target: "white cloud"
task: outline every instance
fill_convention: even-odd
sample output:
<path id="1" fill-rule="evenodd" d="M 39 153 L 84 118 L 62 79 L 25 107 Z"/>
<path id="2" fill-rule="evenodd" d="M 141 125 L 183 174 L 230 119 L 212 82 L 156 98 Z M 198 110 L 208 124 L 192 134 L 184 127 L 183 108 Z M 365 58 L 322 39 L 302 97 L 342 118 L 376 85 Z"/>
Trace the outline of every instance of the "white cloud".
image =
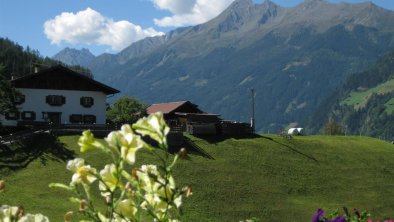
<path id="1" fill-rule="evenodd" d="M 159 26 L 166 27 L 176 27 L 183 26 L 200 24 L 205 22 L 217 16 L 218 15 L 231 4 L 234 0 L 175 0 L 152 0 L 154 4 L 157 8 L 166 10 L 170 11 L 174 15 L 158 19 L 154 19 L 155 24 Z"/>
<path id="2" fill-rule="evenodd" d="M 174 14 L 184 14 L 191 13 L 194 5 L 196 4 L 197 0 L 154 0 L 154 5 L 160 9 L 167 10 Z"/>
<path id="3" fill-rule="evenodd" d="M 152 28 L 143 29 L 139 26 L 125 20 L 119 21 L 113 21 L 113 19 L 105 17 L 98 12 L 88 7 L 86 10 L 77 12 L 77 13 L 64 12 L 54 18 L 49 20 L 44 23 L 44 31 L 48 39 L 50 39 L 52 44 L 60 44 L 63 42 L 73 44 L 94 44 L 111 46 L 112 50 L 118 51 L 128 46 L 134 42 L 147 37 L 165 34 L 157 31 Z"/>

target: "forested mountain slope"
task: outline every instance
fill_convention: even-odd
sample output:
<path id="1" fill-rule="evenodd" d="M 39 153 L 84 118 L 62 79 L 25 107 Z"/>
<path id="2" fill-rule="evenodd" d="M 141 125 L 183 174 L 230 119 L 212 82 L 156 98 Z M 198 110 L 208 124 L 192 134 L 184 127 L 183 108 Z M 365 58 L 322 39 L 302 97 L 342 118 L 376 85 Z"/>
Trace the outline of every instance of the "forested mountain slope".
<path id="1" fill-rule="evenodd" d="M 394 50 L 393 50 L 362 72 L 356 73 L 349 77 L 343 87 L 336 92 L 324 102 L 320 105 L 316 112 L 309 121 L 309 127 L 317 132 L 330 118 L 336 121 L 344 127 L 350 134 L 359 134 L 380 137 L 386 139 L 394 139 Z"/>

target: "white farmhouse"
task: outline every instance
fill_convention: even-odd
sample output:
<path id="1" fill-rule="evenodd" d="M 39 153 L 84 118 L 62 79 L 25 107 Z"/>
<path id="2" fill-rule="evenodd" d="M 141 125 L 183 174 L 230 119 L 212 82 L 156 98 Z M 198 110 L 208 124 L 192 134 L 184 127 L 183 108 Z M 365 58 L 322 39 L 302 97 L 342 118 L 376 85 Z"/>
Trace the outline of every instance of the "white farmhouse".
<path id="1" fill-rule="evenodd" d="M 29 125 L 41 125 L 51 123 L 56 125 L 63 124 L 106 124 L 106 97 L 120 92 L 118 90 L 110 87 L 81 74 L 60 65 L 58 65 L 41 71 L 12 80 L 11 82 L 23 95 L 21 100 L 15 102 L 19 111 L 15 113 L 8 113 L 4 116 L 0 116 L 1 123 L 6 126 L 12 126 L 28 124 Z"/>

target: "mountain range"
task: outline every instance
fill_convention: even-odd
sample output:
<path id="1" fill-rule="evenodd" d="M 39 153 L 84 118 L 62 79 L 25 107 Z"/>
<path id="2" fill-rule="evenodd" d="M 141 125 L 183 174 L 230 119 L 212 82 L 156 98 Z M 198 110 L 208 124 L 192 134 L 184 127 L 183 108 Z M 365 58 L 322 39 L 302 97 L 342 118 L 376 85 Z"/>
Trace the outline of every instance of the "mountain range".
<path id="1" fill-rule="evenodd" d="M 254 4 L 252 0 L 236 0 L 223 12 L 215 18 L 203 24 L 173 30 L 163 36 L 147 38 L 132 44 L 117 54 L 103 54 L 93 58 L 89 55 L 78 63 L 91 69 L 96 79 L 121 90 L 122 94 L 134 96 L 148 103 L 188 100 L 199 105 L 201 109 L 208 112 L 221 114 L 222 118 L 239 121 L 249 121 L 251 110 L 251 100 L 250 89 L 255 89 L 257 130 L 274 132 L 282 128 L 296 125 L 301 126 L 313 114 L 320 103 L 342 85 L 349 76 L 364 69 L 394 47 L 394 12 L 379 7 L 370 2 L 357 4 L 341 3 L 330 3 L 324 0 L 306 0 L 293 8 L 282 7 L 268 0 L 261 4 Z M 63 51 L 56 55 L 56 59 L 68 63 L 65 59 L 67 54 Z M 78 52 L 72 58 L 79 58 Z"/>

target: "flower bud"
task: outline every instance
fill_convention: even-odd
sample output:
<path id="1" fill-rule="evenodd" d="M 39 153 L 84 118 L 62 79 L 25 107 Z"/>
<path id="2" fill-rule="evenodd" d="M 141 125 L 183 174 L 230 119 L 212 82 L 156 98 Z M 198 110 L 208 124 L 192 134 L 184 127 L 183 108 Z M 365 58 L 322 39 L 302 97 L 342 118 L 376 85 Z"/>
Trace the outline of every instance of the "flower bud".
<path id="1" fill-rule="evenodd" d="M 111 199 L 110 195 L 106 195 L 105 198 L 105 203 L 106 205 L 110 205 L 111 201 Z"/>
<path id="2" fill-rule="evenodd" d="M 5 190 L 5 181 L 4 180 L 0 180 L 0 192 L 4 192 Z"/>
<path id="3" fill-rule="evenodd" d="M 133 191 L 132 188 L 132 184 L 129 182 L 127 182 L 125 188 L 126 191 L 127 189 L 127 192 L 131 193 Z"/>
<path id="4" fill-rule="evenodd" d="M 74 213 L 72 212 L 74 211 L 69 211 L 65 213 L 64 218 L 64 222 L 71 222 L 72 217 Z"/>
<path id="5" fill-rule="evenodd" d="M 181 159 L 186 159 L 187 157 L 187 149 L 185 148 L 181 148 L 179 152 L 179 155 Z"/>
<path id="6" fill-rule="evenodd" d="M 190 185 L 186 187 L 186 197 L 188 197 L 192 196 L 193 192 L 192 191 L 192 186 Z"/>
<path id="7" fill-rule="evenodd" d="M 359 209 L 354 208 L 353 210 L 358 219 L 361 219 L 361 216 L 359 211 L 357 210 Z"/>
<path id="8" fill-rule="evenodd" d="M 22 216 L 23 218 L 24 212 L 25 214 L 24 208 L 20 206 L 20 208 L 19 206 L 16 212 L 16 216 L 19 220 Z"/>
<path id="9" fill-rule="evenodd" d="M 80 148 L 81 152 L 85 152 L 90 150 L 96 147 L 98 147 L 97 143 L 95 140 L 94 136 L 90 130 L 86 130 L 88 131 L 84 131 L 78 141 L 78 145 L 82 148 Z"/>
<path id="10" fill-rule="evenodd" d="M 80 207 L 79 211 L 82 212 L 87 210 L 88 206 L 88 204 L 86 200 L 82 199 L 80 202 Z"/>
<path id="11" fill-rule="evenodd" d="M 137 169 L 135 168 L 133 170 L 132 168 L 132 173 L 133 179 L 134 177 L 137 181 L 138 180 Z"/>

